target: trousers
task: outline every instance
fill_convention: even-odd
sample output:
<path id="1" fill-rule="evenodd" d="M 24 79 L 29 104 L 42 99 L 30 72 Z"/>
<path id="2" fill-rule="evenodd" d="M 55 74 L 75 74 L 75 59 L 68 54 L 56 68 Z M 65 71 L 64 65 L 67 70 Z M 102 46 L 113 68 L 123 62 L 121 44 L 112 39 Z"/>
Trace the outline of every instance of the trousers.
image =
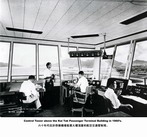
<path id="1" fill-rule="evenodd" d="M 22 101 L 24 102 L 22 103 L 30 103 L 34 102 L 37 110 L 39 108 L 41 107 L 41 103 L 38 95 L 34 95 L 32 96 L 27 96 L 27 99 Z"/>

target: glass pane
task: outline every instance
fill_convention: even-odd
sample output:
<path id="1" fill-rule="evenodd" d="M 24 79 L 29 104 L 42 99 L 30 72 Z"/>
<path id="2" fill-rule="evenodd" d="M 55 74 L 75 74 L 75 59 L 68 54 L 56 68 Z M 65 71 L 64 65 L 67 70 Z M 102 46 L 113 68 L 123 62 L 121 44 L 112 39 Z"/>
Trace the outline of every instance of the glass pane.
<path id="1" fill-rule="evenodd" d="M 39 76 L 41 80 L 43 77 L 44 70 L 46 69 L 46 64 L 47 62 L 51 62 L 52 63 L 52 67 L 51 69 L 56 76 L 54 77 L 56 78 L 55 82 L 59 82 L 60 78 L 59 80 L 59 72 L 58 57 L 58 51 L 57 46 L 49 46 L 39 45 Z"/>
<path id="2" fill-rule="evenodd" d="M 101 59 L 101 71 L 100 75 L 101 79 L 108 79 L 109 77 L 111 66 L 112 59 Z M 110 47 L 112 48 L 106 48 L 106 54 L 108 55 L 112 55 L 114 50 L 114 47 Z"/>
<path id="3" fill-rule="evenodd" d="M 8 66 L 9 55 L 10 43 L 2 42 L 0 42 L 0 80 L 3 81 L 3 80 L 6 81 L 7 80 Z"/>
<path id="4" fill-rule="evenodd" d="M 21 44 L 15 43 L 14 46 L 13 59 L 12 74 L 12 79 L 21 79 L 28 78 L 29 75 L 35 75 L 35 45 L 27 44 Z"/>
<path id="5" fill-rule="evenodd" d="M 132 79 L 132 81 L 135 85 L 136 83 L 139 84 L 145 84 L 143 83 L 147 82 L 147 80 L 144 78 L 147 78 L 147 41 L 142 41 L 144 42 L 137 42 L 136 45 L 135 53 L 132 66 L 131 70 L 131 74 L 130 79 Z"/>
<path id="6" fill-rule="evenodd" d="M 120 78 L 124 77 L 125 69 L 127 61 L 127 58 L 129 53 L 129 49 L 130 45 L 129 47 L 130 44 L 126 44 L 128 45 L 122 45 L 117 47 L 115 56 L 114 60 L 113 69 L 112 67 L 111 77 L 115 77 Z"/>
<path id="7" fill-rule="evenodd" d="M 77 58 L 70 58 L 70 57 L 68 53 L 68 47 L 61 47 L 62 64 L 63 74 L 63 79 L 66 80 L 71 80 L 78 76 L 78 72 L 79 70 L 78 66 L 78 62 Z M 70 48 L 69 51 L 76 51 L 76 48 Z"/>
<path id="8" fill-rule="evenodd" d="M 86 78 L 92 78 L 93 72 L 94 58 L 95 57 L 82 57 L 84 58 L 80 58 L 81 64 L 81 70 L 84 71 L 85 75 L 88 77 Z M 94 50 L 94 49 L 80 48 L 79 47 L 79 51 L 85 51 Z"/>

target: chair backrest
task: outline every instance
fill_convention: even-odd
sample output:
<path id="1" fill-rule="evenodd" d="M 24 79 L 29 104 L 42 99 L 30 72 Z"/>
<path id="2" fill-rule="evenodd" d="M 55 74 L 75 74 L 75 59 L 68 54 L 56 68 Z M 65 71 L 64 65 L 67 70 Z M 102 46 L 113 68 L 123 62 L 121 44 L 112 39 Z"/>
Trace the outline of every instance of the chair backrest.
<path id="1" fill-rule="evenodd" d="M 94 86 L 87 86 L 86 89 L 86 94 L 88 94 L 92 93 L 93 87 Z"/>
<path id="2" fill-rule="evenodd" d="M 88 95 L 92 93 L 92 86 L 88 86 L 86 87 L 86 91 L 87 92 L 83 93 L 78 90 L 79 91 L 76 90 L 74 91 L 75 95 L 74 99 L 73 97 L 73 102 L 77 102 L 83 104 L 85 104 L 88 96 L 90 96 Z"/>
<path id="3" fill-rule="evenodd" d="M 97 94 L 98 93 L 93 93 L 95 94 L 90 94 L 87 98 L 86 102 L 84 107 L 86 108 L 93 109 L 95 114 L 95 115 L 99 115 L 106 114 L 112 111 L 112 105 L 111 101 L 106 98 L 102 96 Z"/>
<path id="4" fill-rule="evenodd" d="M 109 99 L 104 96 L 103 96 L 106 108 L 108 113 L 111 112 L 113 112 L 114 108 L 113 110 L 113 105 L 111 101 L 109 100 L 111 99 Z"/>

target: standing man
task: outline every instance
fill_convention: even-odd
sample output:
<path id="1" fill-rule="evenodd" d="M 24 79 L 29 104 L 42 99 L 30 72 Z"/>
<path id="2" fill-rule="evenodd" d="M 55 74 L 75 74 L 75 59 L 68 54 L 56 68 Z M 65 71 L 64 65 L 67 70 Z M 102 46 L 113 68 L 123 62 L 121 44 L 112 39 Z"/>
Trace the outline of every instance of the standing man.
<path id="1" fill-rule="evenodd" d="M 47 62 L 46 65 L 46 70 L 44 72 L 45 86 L 46 91 L 44 97 L 44 107 L 47 108 L 50 106 L 52 106 L 53 102 L 53 90 L 54 84 L 55 76 L 51 70 L 52 65 L 51 62 Z"/>
<path id="2" fill-rule="evenodd" d="M 41 105 L 39 98 L 39 94 L 37 90 L 37 86 L 36 88 L 34 81 L 35 83 L 35 76 L 31 75 L 30 75 L 27 81 L 25 81 L 21 84 L 20 91 L 21 92 L 23 92 L 27 98 L 25 99 L 27 100 L 23 100 L 23 103 L 30 103 L 35 102 L 36 108 L 37 109 L 38 109 L 42 106 Z"/>
<path id="3" fill-rule="evenodd" d="M 55 76 L 51 70 L 52 65 L 51 62 L 47 62 L 46 66 L 46 70 L 44 72 L 44 77 L 46 85 L 48 83 L 50 83 L 50 85 L 54 86 L 54 82 Z"/>

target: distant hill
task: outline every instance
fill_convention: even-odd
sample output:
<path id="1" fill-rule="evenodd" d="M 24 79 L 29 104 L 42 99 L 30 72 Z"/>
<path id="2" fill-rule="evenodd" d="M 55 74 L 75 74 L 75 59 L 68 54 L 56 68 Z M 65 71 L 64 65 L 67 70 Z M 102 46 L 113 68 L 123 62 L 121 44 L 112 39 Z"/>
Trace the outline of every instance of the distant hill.
<path id="1" fill-rule="evenodd" d="M 76 67 L 77 65 L 77 58 L 71 58 L 63 60 L 62 64 L 63 66 L 64 68 L 64 66 L 69 67 Z M 81 62 L 83 67 L 85 67 L 89 68 L 93 67 L 94 63 L 94 60 L 85 60 L 87 61 L 83 61 Z M 133 62 L 133 66 L 147 66 L 147 61 L 140 60 L 136 60 Z M 127 64 L 120 63 L 122 62 L 114 61 L 114 67 L 123 67 Z M 0 67 L 6 67 L 9 65 L 7 63 L 1 62 L 0 63 Z M 110 64 L 111 64 L 111 60 L 107 60 L 106 62 Z M 55 67 L 58 66 L 57 62 L 56 64 L 51 64 Z M 12 66 L 18 67 L 21 65 L 12 64 L 14 65 Z M 43 67 L 45 67 L 44 64 Z"/>
<path id="2" fill-rule="evenodd" d="M 78 61 L 77 63 L 77 58 L 68 58 L 70 59 L 66 59 L 62 61 L 62 66 L 65 67 L 77 67 Z M 81 61 L 83 67 L 88 67 L 89 68 L 93 67 L 94 63 L 94 61 L 92 60 L 87 60 L 85 61 Z M 57 66 L 57 64 L 52 64 L 53 66 Z"/>
<path id="3" fill-rule="evenodd" d="M 140 66 L 145 65 L 143 66 L 147 65 L 147 61 L 140 60 L 136 60 L 133 62 L 133 66 Z"/>
<path id="4" fill-rule="evenodd" d="M 114 61 L 114 67 L 118 67 L 122 65 L 124 64 L 118 61 Z"/>
<path id="5" fill-rule="evenodd" d="M 8 65 L 8 63 L 0 62 L 0 67 L 7 67 Z M 19 65 L 17 65 L 13 64 L 13 66 L 19 67 Z"/>
<path id="6" fill-rule="evenodd" d="M 69 58 L 71 59 L 66 59 L 62 61 L 63 68 L 64 66 L 73 67 L 77 67 L 77 62 L 78 64 L 77 59 L 73 58 Z M 94 61 L 92 60 L 87 60 L 85 61 L 81 61 L 82 66 L 84 67 L 88 67 L 89 68 L 93 67 Z"/>
<path id="7" fill-rule="evenodd" d="M 140 60 L 137 60 L 133 61 L 133 66 L 147 66 L 147 61 Z M 126 63 L 123 63 L 116 61 L 114 62 L 114 66 L 119 67 L 125 67 L 126 65 Z"/>
<path id="8" fill-rule="evenodd" d="M 70 58 L 68 59 L 63 60 L 62 64 L 64 68 L 65 65 L 67 68 L 67 66 L 70 67 L 76 67 L 77 65 L 77 59 L 73 58 Z M 92 68 L 94 64 L 94 60 L 87 60 L 85 61 L 81 61 L 81 63 L 83 67 Z M 116 61 L 114 61 L 114 66 L 117 67 L 123 65 L 123 63 Z M 110 65 L 111 65 L 111 60 L 104 60 Z M 57 64 L 53 64 L 53 66 L 57 66 Z M 104 66 L 107 64 L 103 63 Z"/>
<path id="9" fill-rule="evenodd" d="M 94 60 L 86 60 L 88 61 L 83 61 L 81 62 L 83 67 L 92 68 L 93 68 L 94 62 Z"/>
<path id="10" fill-rule="evenodd" d="M 0 67 L 7 67 L 9 65 L 6 63 L 0 62 Z"/>
<path id="11" fill-rule="evenodd" d="M 65 66 L 68 67 L 66 66 L 71 67 L 76 67 L 78 62 L 77 63 L 77 59 L 73 58 L 69 58 L 71 59 L 66 59 L 62 61 L 62 65 L 63 67 Z"/>
<path id="12" fill-rule="evenodd" d="M 114 67 L 118 67 L 122 65 L 124 64 L 118 61 L 114 61 Z M 113 61 L 108 59 L 107 61 L 105 58 L 105 62 L 107 63 L 106 66 L 107 64 L 111 65 L 111 61 Z M 105 64 L 103 61 L 103 66 Z"/>

